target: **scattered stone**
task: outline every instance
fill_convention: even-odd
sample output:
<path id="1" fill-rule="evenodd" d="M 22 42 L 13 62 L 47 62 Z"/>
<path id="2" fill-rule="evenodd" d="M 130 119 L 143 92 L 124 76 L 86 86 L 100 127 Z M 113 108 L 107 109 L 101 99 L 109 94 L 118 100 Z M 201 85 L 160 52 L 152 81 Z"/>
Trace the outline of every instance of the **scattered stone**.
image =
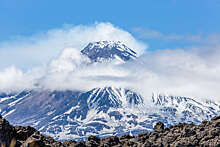
<path id="1" fill-rule="evenodd" d="M 98 144 L 100 144 L 100 138 L 99 138 L 95 136 L 89 136 L 88 139 L 88 141 L 93 141 L 97 143 Z"/>
<path id="2" fill-rule="evenodd" d="M 133 138 L 135 137 L 128 134 L 122 136 L 121 135 L 120 140 L 128 140 L 132 138 Z"/>
<path id="3" fill-rule="evenodd" d="M 155 126 L 154 127 L 154 131 L 156 132 L 160 132 L 164 131 L 164 124 L 161 122 L 157 122 Z"/>
<path id="4" fill-rule="evenodd" d="M 108 137 L 101 140 L 101 146 L 106 146 L 104 145 L 110 146 L 114 146 L 119 144 L 120 142 L 119 138 L 116 136 L 110 136 L 112 137 Z"/>
<path id="5" fill-rule="evenodd" d="M 68 141 L 64 141 L 63 144 L 64 147 L 73 147 L 77 142 L 73 140 L 66 140 Z"/>
<path id="6" fill-rule="evenodd" d="M 178 147 L 211 146 L 215 147 L 220 146 L 220 116 L 214 118 L 209 121 L 204 121 L 199 125 L 181 123 L 164 129 L 164 125 L 162 122 L 158 122 L 154 127 L 154 132 L 145 132 L 141 133 L 136 137 L 128 135 L 124 135 L 119 138 L 115 136 L 107 137 L 101 139 L 95 136 L 89 136 L 87 141 L 77 142 L 73 140 L 64 141 L 63 143 L 54 140 L 53 138 L 44 136 L 37 130 L 29 126 L 25 127 L 19 126 L 15 126 L 10 125 L 8 121 L 6 120 L 0 115 L 0 146 L 5 147 L 113 147 L 111 146 L 118 147 L 162 147 L 166 146 L 167 147 L 171 146 Z"/>

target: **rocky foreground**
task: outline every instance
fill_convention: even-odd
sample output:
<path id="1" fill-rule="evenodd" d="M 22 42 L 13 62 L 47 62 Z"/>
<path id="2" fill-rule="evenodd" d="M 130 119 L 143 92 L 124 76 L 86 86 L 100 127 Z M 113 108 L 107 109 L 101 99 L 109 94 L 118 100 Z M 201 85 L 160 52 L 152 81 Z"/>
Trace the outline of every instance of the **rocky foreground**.
<path id="1" fill-rule="evenodd" d="M 154 128 L 154 132 L 149 132 L 141 133 L 137 136 L 126 135 L 119 137 L 114 136 L 100 139 L 100 138 L 94 136 L 90 136 L 87 141 L 77 142 L 73 140 L 64 141 L 64 142 L 55 141 L 53 138 L 44 136 L 37 130 L 29 126 L 25 127 L 21 126 L 13 126 L 9 124 L 9 122 L 0 116 L 0 141 L 1 147 L 46 147 L 95 147 L 99 146 L 104 147 L 115 146 L 120 147 L 135 146 L 133 147 L 144 146 L 174 146 L 178 147 L 187 146 L 220 146 L 220 116 L 216 117 L 209 121 L 203 121 L 200 125 L 188 124 L 180 124 L 173 126 L 169 128 L 164 128 L 164 124 L 160 122 L 157 123 Z"/>

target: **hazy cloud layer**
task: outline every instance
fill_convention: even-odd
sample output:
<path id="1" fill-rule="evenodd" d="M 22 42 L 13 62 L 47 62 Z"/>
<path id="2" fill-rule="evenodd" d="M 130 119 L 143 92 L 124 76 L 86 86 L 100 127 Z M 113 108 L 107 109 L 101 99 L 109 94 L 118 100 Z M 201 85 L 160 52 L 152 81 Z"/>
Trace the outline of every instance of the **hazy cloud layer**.
<path id="1" fill-rule="evenodd" d="M 137 91 L 146 98 L 150 98 L 153 92 L 171 95 L 186 96 L 200 98 L 211 98 L 219 101 L 220 93 L 219 94 L 220 72 L 220 43 L 217 38 L 215 44 L 205 44 L 202 46 L 197 46 L 175 49 L 167 49 L 141 54 L 147 46 L 133 38 L 131 34 L 108 23 L 99 23 L 89 26 L 77 26 L 62 30 L 49 31 L 46 37 L 35 41 L 38 48 L 39 42 L 44 42 L 45 46 L 41 47 L 42 54 L 47 54 L 53 52 L 60 52 L 60 55 L 50 60 L 46 66 L 31 69 L 27 71 L 23 71 L 18 68 L 12 67 L 0 70 L 0 91 L 38 87 L 61 90 L 69 89 L 76 90 L 88 90 L 96 87 L 111 86 L 131 88 Z M 89 64 L 89 59 L 86 57 L 80 54 L 80 51 L 88 42 L 101 40 L 121 40 L 132 49 L 136 49 L 141 56 L 135 61 L 122 64 L 114 64 L 108 63 Z M 18 44 L 16 46 L 16 52 L 27 50 L 26 46 Z M 36 48 L 33 43 L 30 47 L 29 50 L 35 50 Z M 63 51 L 53 48 L 57 45 L 64 50 Z M 70 44 L 64 45 L 66 40 Z M 27 44 L 30 45 L 30 40 L 27 40 Z M 10 43 L 6 46 L 10 48 Z M 41 54 L 38 54 L 39 58 L 41 58 Z M 55 37 L 47 37 L 49 36 L 57 36 Z M 25 41 L 21 43 L 25 45 Z M 35 55 L 34 53 L 29 55 Z"/>
<path id="2" fill-rule="evenodd" d="M 143 28 L 134 28 L 133 31 L 135 33 L 141 38 L 150 39 L 155 39 L 170 40 L 179 41 L 179 40 L 186 41 L 195 42 L 199 42 L 202 40 L 201 36 L 202 38 L 201 34 L 193 35 L 188 35 L 174 34 L 176 33 L 170 34 L 165 34 L 156 30 L 149 29 Z"/>
<path id="3" fill-rule="evenodd" d="M 132 30 L 134 34 L 136 34 L 139 38 L 146 39 L 156 39 L 168 41 L 183 41 L 187 42 L 196 43 L 214 45 L 219 44 L 220 40 L 220 34 L 216 33 L 217 34 L 210 34 L 206 35 L 201 32 L 197 34 L 187 34 L 189 35 L 183 34 L 185 35 L 181 34 L 174 33 L 166 34 L 164 33 L 156 30 L 144 28 L 133 28 Z"/>

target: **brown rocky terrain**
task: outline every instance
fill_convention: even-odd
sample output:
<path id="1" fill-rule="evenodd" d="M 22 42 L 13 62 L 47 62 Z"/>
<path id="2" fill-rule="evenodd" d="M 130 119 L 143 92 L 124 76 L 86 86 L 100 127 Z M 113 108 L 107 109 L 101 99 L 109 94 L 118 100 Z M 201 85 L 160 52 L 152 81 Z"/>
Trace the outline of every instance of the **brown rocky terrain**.
<path id="1" fill-rule="evenodd" d="M 157 123 L 154 128 L 154 132 L 145 132 L 141 133 L 137 136 L 124 135 L 120 137 L 113 136 L 105 138 L 100 139 L 100 138 L 94 136 L 90 136 L 87 141 L 76 142 L 72 140 L 66 141 L 62 143 L 53 139 L 54 138 L 44 136 L 37 131 L 33 128 L 29 126 L 25 127 L 19 126 L 13 126 L 9 124 L 9 122 L 0 116 L 0 141 L 1 147 L 62 147 L 98 147 L 96 146 L 104 147 L 108 147 L 112 146 L 119 147 L 126 147 L 130 146 L 139 147 L 146 147 L 150 146 L 159 147 L 167 146 L 183 147 L 188 146 L 186 147 L 201 146 L 211 146 L 216 147 L 220 146 L 220 116 L 216 117 L 209 121 L 203 121 L 200 125 L 188 124 L 180 124 L 173 126 L 169 128 L 164 128 L 164 124 L 161 122 Z"/>

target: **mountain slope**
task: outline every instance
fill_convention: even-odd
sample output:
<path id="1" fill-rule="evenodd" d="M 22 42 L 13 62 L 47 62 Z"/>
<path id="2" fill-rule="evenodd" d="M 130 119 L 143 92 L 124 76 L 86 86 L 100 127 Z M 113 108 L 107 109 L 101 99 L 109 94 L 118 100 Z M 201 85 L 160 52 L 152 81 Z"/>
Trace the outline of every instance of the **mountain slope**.
<path id="1" fill-rule="evenodd" d="M 152 131 L 154 123 L 160 121 L 165 122 L 165 126 L 169 126 L 180 122 L 197 123 L 201 122 L 203 120 L 207 120 L 216 115 L 220 114 L 220 105 L 216 103 L 215 104 L 204 102 L 198 102 L 190 98 L 158 95 L 152 95 L 152 101 L 154 105 L 150 108 L 144 102 L 143 98 L 138 94 L 130 90 L 120 88 L 108 87 L 96 88 L 86 92 L 72 91 L 45 91 L 41 90 L 22 92 L 14 96 L 1 98 L 0 106 L 8 106 L 0 112 L 5 115 L 8 120 L 17 125 L 31 125 L 38 129 L 44 134 L 51 136 L 58 140 L 69 139 L 82 139 L 87 137 L 90 135 L 96 135 L 101 137 L 115 135 L 120 135 L 128 133 L 135 135 L 143 131 Z M 154 108 L 154 112 L 150 111 L 150 109 Z"/>
<path id="2" fill-rule="evenodd" d="M 204 120 L 208 120 L 212 118 L 212 117 L 220 114 L 220 103 L 208 101 L 197 101 L 194 99 L 185 97 L 175 96 L 169 96 L 157 94 L 153 94 L 152 99 L 152 100 L 155 105 L 160 107 L 160 111 L 162 115 L 167 117 L 167 121 L 171 124 L 180 122 L 195 123 L 199 123 L 203 121 Z"/>
<path id="3" fill-rule="evenodd" d="M 96 135 L 101 137 L 115 135 L 130 134 L 135 135 L 143 131 L 152 131 L 154 124 L 159 121 L 163 121 L 166 127 L 180 122 L 199 123 L 203 120 L 208 120 L 212 117 L 220 114 L 220 105 L 218 102 L 208 101 L 202 102 L 192 98 L 172 96 L 168 96 L 159 94 L 153 94 L 152 97 L 144 97 L 135 91 L 129 89 L 110 87 L 98 87 L 87 91 L 71 90 L 65 90 L 61 91 L 38 88 L 30 90 L 25 90 L 20 92 L 6 93 L 0 94 L 0 113 L 10 121 L 13 125 L 29 125 L 34 127 L 39 130 L 44 134 L 51 136 L 58 140 L 69 139 L 76 139 L 81 140 L 91 135 Z M 101 41 L 99 42 L 91 43 L 82 50 L 81 53 L 89 57 L 92 63 L 85 66 L 89 66 L 98 62 L 116 63 L 112 61 L 117 61 L 117 63 L 122 63 L 127 61 L 131 61 L 137 57 L 135 52 L 120 42 L 108 41 Z"/>
<path id="4" fill-rule="evenodd" d="M 135 121 L 136 116 L 139 112 L 139 108 L 143 105 L 143 100 L 141 96 L 130 90 L 123 89 L 119 88 L 107 87 L 102 88 L 96 88 L 91 90 L 87 92 L 71 91 L 57 91 L 41 90 L 22 92 L 4 101 L 0 105 L 5 105 L 5 109 L 2 109 L 1 113 L 9 120 L 14 124 L 19 125 L 30 125 L 35 127 L 43 133 L 48 135 L 53 136 L 57 139 L 63 139 L 63 137 L 73 138 L 77 138 L 86 137 L 90 134 L 99 135 L 116 134 L 125 132 L 129 130 L 130 125 L 131 121 Z M 23 97 L 18 97 L 17 95 L 21 95 L 23 92 Z M 14 101 L 15 105 L 11 105 Z M 123 124 L 127 124 L 124 127 Z M 19 100 L 16 104 L 15 102 Z M 120 126 L 122 128 L 119 130 Z M 10 100 L 13 99 L 13 102 Z"/>
<path id="5" fill-rule="evenodd" d="M 112 41 L 100 41 L 98 42 L 90 43 L 80 52 L 83 54 L 87 56 L 91 59 L 92 62 L 106 62 L 111 61 L 115 59 L 118 61 L 123 62 L 134 59 L 136 59 L 137 55 L 136 52 L 129 48 L 121 42 L 119 40 L 118 42 Z"/>

